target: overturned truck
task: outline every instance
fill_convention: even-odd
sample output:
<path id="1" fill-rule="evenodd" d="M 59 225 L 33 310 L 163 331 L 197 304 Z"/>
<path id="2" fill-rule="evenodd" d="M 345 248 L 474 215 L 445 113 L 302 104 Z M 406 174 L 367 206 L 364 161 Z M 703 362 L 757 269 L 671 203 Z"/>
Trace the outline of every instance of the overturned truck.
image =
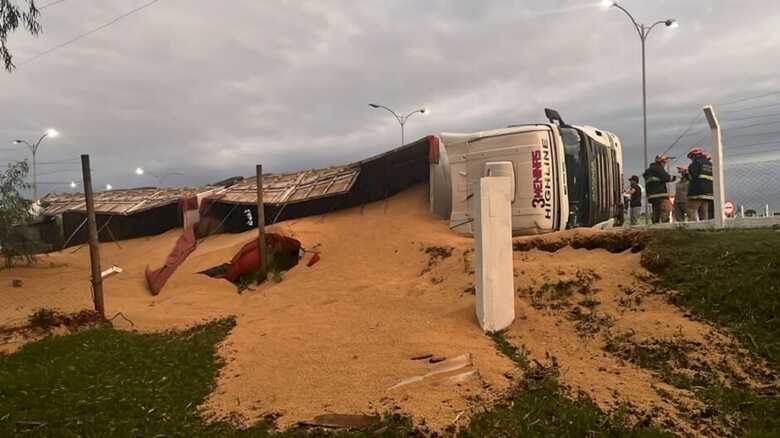
<path id="1" fill-rule="evenodd" d="M 431 144 L 430 185 L 430 204 L 432 213 L 449 220 L 451 229 L 466 234 L 472 234 L 474 220 L 472 202 L 479 178 L 487 176 L 508 176 L 513 183 L 512 226 L 514 235 L 540 234 L 575 227 L 589 227 L 612 219 L 618 224 L 622 224 L 623 212 L 622 182 L 623 178 L 622 152 L 619 139 L 612 133 L 589 126 L 567 125 L 556 111 L 547 109 L 548 123 L 514 125 L 507 128 L 463 134 L 443 134 L 433 137 Z"/>
<path id="2" fill-rule="evenodd" d="M 266 225 L 290 219 L 327 213 L 336 210 L 357 206 L 384 199 L 412 186 L 427 181 L 429 168 L 428 163 L 431 140 L 427 137 L 364 160 L 341 166 L 279 174 L 263 175 L 263 205 Z M 219 222 L 218 230 L 235 234 L 257 227 L 257 187 L 255 178 L 247 178 L 206 199 L 201 214 Z"/>

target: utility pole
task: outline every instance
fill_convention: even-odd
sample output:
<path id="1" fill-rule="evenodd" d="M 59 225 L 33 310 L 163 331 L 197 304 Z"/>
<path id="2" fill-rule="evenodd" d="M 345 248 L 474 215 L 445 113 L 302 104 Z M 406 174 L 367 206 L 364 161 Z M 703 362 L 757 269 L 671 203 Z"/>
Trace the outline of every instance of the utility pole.
<path id="1" fill-rule="evenodd" d="M 83 154 L 81 157 L 86 209 L 87 209 L 88 240 L 90 249 L 90 256 L 93 296 L 95 311 L 105 320 L 105 313 L 99 250 L 99 246 L 93 195 L 91 175 L 89 155 Z"/>
<path id="2" fill-rule="evenodd" d="M 256 167 L 257 203 L 258 246 L 259 264 L 259 271 L 258 284 L 267 278 L 267 257 L 265 231 L 265 221 L 263 195 L 263 182 L 262 165 L 258 164 Z"/>

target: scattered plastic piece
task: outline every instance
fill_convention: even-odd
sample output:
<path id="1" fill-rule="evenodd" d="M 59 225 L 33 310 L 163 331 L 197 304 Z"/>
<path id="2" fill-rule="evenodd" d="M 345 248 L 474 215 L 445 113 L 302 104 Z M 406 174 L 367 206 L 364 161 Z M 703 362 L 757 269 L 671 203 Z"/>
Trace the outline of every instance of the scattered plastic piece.
<path id="1" fill-rule="evenodd" d="M 104 279 L 116 274 L 123 272 L 123 269 L 115 265 L 112 265 L 112 267 L 101 272 L 101 278 Z"/>

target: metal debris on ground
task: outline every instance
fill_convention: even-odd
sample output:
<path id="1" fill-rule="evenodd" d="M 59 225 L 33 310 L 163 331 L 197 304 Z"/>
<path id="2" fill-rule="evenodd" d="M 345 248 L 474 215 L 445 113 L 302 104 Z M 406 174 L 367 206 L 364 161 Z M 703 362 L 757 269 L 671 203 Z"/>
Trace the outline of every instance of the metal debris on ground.
<path id="1" fill-rule="evenodd" d="M 346 428 L 355 429 L 366 428 L 379 421 L 379 417 L 375 416 L 346 414 L 325 414 L 317 416 L 312 420 L 299 422 L 299 424 L 303 426 L 330 428 Z"/>
<path id="2" fill-rule="evenodd" d="M 410 384 L 420 382 L 427 378 L 434 376 L 459 370 L 465 368 L 474 366 L 473 365 L 472 357 L 470 353 L 467 353 L 442 361 L 436 364 L 425 374 L 408 378 L 389 388 L 389 390 L 395 389 Z"/>

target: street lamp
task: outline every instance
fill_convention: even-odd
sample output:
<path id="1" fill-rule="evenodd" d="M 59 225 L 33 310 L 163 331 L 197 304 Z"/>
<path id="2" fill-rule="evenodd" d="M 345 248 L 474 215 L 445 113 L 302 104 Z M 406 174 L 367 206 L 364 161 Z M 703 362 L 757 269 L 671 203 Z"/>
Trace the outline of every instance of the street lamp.
<path id="1" fill-rule="evenodd" d="M 106 190 L 109 191 L 113 189 L 113 186 L 110 184 L 106 184 Z"/>
<path id="2" fill-rule="evenodd" d="M 404 144 L 404 128 L 405 124 L 409 117 L 417 113 L 425 115 L 429 114 L 431 112 L 426 108 L 422 108 L 415 110 L 404 116 L 398 114 L 386 106 L 372 103 L 369 103 L 369 106 L 375 109 L 382 108 L 389 112 L 396 118 L 400 125 L 401 129 L 401 146 L 405 145 Z"/>
<path id="3" fill-rule="evenodd" d="M 71 181 L 69 185 L 71 189 L 75 189 L 77 186 L 78 185 L 74 182 L 76 181 Z"/>
<path id="4" fill-rule="evenodd" d="M 158 187 L 161 187 L 164 179 L 171 176 L 181 176 L 185 174 L 179 172 L 171 172 L 163 174 L 157 174 L 150 172 L 146 171 L 140 167 L 135 168 L 135 175 L 141 176 L 147 174 L 157 179 Z"/>
<path id="5" fill-rule="evenodd" d="M 46 130 L 42 136 L 33 144 L 25 140 L 18 139 L 13 141 L 14 144 L 23 144 L 27 146 L 32 153 L 33 173 L 33 184 L 34 198 L 37 198 L 37 180 L 36 157 L 37 151 L 41 143 L 44 139 L 48 137 L 55 138 L 59 136 L 59 132 L 51 128 Z"/>
<path id="6" fill-rule="evenodd" d="M 674 19 L 659 20 L 649 26 L 637 22 L 630 12 L 616 1 L 612 0 L 604 0 L 601 5 L 607 9 L 614 7 L 619 9 L 627 15 L 635 27 L 641 41 L 642 63 L 642 87 L 643 109 L 643 142 L 644 164 L 644 169 L 647 169 L 649 160 L 648 153 L 647 130 L 646 77 L 646 65 L 645 46 L 646 40 L 652 30 L 656 25 L 663 24 L 667 27 L 672 28 L 680 27 L 678 21 Z"/>

